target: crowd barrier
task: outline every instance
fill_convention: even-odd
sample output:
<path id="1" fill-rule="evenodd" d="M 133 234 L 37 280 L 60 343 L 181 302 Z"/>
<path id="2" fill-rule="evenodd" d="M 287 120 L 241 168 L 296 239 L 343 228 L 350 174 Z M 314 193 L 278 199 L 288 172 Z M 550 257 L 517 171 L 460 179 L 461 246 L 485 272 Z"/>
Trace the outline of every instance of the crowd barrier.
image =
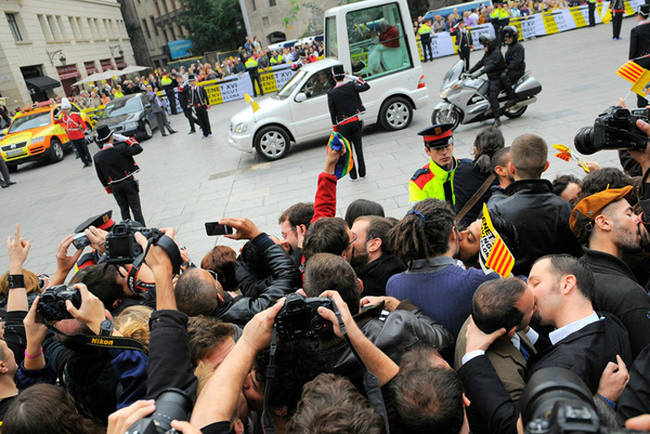
<path id="1" fill-rule="evenodd" d="M 578 6 L 529 15 L 525 17 L 510 18 L 509 24 L 514 26 L 519 30 L 520 40 L 524 40 L 588 26 L 588 5 Z M 448 32 L 431 33 L 431 50 L 433 58 L 447 56 L 457 53 L 458 49 L 455 44 L 455 36 L 451 36 Z M 472 36 L 474 49 L 480 51 L 482 47 L 478 40 L 481 34 L 495 35 L 493 24 L 487 23 L 469 28 Z M 625 16 L 632 16 L 639 6 L 644 3 L 644 0 L 625 0 Z M 608 0 L 596 5 L 595 21 L 597 25 L 601 23 L 609 4 Z M 421 61 L 423 59 L 419 34 L 416 38 Z"/>

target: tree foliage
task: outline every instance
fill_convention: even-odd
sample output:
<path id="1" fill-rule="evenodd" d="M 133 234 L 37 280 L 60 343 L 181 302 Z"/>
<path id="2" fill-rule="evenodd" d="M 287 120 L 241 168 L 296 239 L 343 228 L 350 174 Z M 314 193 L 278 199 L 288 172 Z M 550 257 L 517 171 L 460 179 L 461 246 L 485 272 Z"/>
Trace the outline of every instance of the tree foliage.
<path id="1" fill-rule="evenodd" d="M 179 19 L 179 24 L 188 29 L 193 45 L 193 52 L 196 56 L 208 51 L 227 51 L 232 50 L 243 44 L 246 34 L 244 22 L 238 0 L 184 0 L 184 10 Z"/>

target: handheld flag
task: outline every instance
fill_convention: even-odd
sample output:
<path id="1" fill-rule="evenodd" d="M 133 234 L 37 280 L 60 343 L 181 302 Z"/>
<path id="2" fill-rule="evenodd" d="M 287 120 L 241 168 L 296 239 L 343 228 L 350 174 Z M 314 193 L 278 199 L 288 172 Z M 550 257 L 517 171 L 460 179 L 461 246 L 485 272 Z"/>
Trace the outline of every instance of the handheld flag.
<path id="1" fill-rule="evenodd" d="M 246 93 L 244 96 L 245 102 L 251 104 L 254 113 L 255 112 L 259 110 L 259 105 L 250 95 Z"/>
<path id="2" fill-rule="evenodd" d="M 555 156 L 567 162 L 568 162 L 573 158 L 577 163 L 586 173 L 590 173 L 590 170 L 585 161 L 580 157 L 572 154 L 571 149 L 564 145 L 560 144 L 556 144 L 552 147 L 561 152 L 556 153 Z"/>
<path id="3" fill-rule="evenodd" d="M 650 83 L 650 71 L 640 66 L 635 62 L 630 60 L 619 68 L 616 73 L 623 78 L 633 84 L 631 91 L 636 93 L 642 97 L 647 97 L 649 90 L 648 88 Z"/>
<path id="4" fill-rule="evenodd" d="M 516 260 L 501 237 L 496 231 L 491 221 L 487 206 L 484 202 L 483 206 L 482 217 L 481 236 L 479 248 L 479 262 L 483 271 L 487 274 L 493 271 L 505 278 L 509 276 Z"/>
<path id="5" fill-rule="evenodd" d="M 351 156 L 351 147 L 350 143 L 347 139 L 337 132 L 333 132 L 330 136 L 327 146 L 327 152 L 330 152 L 330 148 L 335 151 L 339 152 L 341 149 L 345 148 L 346 152 L 338 160 L 335 167 L 335 174 L 338 180 L 340 179 L 349 173 L 354 166 L 354 162 Z"/>

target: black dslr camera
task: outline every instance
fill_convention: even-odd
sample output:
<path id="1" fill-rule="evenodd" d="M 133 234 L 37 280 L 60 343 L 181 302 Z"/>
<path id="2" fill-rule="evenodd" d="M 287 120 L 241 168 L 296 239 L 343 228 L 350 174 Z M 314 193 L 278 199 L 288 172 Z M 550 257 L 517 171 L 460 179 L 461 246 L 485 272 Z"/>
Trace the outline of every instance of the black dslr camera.
<path id="1" fill-rule="evenodd" d="M 596 412 L 592 394 L 579 376 L 567 369 L 554 367 L 539 370 L 532 375 L 519 400 L 525 434 L 584 434 L 589 433 L 610 434 L 635 433 L 640 432 L 622 428 L 613 430 L 601 425 L 599 418 Z"/>
<path id="2" fill-rule="evenodd" d="M 58 285 L 48 288 L 42 295 L 41 293 L 37 309 L 37 313 L 43 322 L 51 322 L 73 318 L 66 308 L 66 300 L 70 300 L 77 309 L 81 307 L 81 297 L 80 293 L 77 289 L 69 287 L 65 285 Z"/>
<path id="3" fill-rule="evenodd" d="M 142 248 L 135 239 L 134 234 L 138 231 L 154 244 L 161 238 L 163 234 L 159 229 L 153 228 L 145 228 L 139 222 L 130 220 L 125 220 L 114 226 L 111 232 L 106 235 L 106 253 L 109 258 L 107 262 L 113 264 L 130 264 L 134 262 L 135 258 L 143 253 Z"/>
<path id="4" fill-rule="evenodd" d="M 630 111 L 622 107 L 612 106 L 596 118 L 593 127 L 584 127 L 579 130 L 574 139 L 574 143 L 578 151 L 583 154 L 590 155 L 600 150 L 611 149 L 624 149 L 642 151 L 646 148 L 648 141 L 648 137 L 636 127 L 636 120 L 648 121 L 649 109 L 638 109 Z"/>
<path id="5" fill-rule="evenodd" d="M 323 335 L 332 334 L 332 324 L 318 314 L 317 309 L 322 306 L 331 310 L 334 310 L 332 301 L 328 298 L 322 297 L 305 298 L 298 294 L 293 293 L 287 297 L 284 305 L 276 317 L 275 324 L 280 340 L 285 341 L 290 341 L 302 338 L 308 338 L 313 339 Z"/>
<path id="6" fill-rule="evenodd" d="M 178 433 L 175 429 L 171 428 L 171 424 L 172 420 L 187 421 L 192 408 L 192 402 L 186 394 L 182 390 L 171 388 L 161 393 L 155 401 L 155 412 L 148 417 L 139 420 L 134 423 L 126 430 L 125 434 L 143 434 L 166 433 Z"/>

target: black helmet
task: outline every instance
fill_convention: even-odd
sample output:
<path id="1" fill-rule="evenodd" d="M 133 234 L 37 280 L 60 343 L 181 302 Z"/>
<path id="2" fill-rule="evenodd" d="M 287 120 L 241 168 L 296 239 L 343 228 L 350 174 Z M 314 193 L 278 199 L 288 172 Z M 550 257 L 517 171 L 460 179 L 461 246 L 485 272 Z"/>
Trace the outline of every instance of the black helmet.
<path id="1" fill-rule="evenodd" d="M 503 38 L 512 37 L 515 42 L 518 40 L 518 30 L 513 26 L 509 25 L 503 28 Z"/>
<path id="2" fill-rule="evenodd" d="M 483 46 L 488 48 L 488 51 L 492 51 L 496 46 L 496 42 L 495 38 L 488 34 L 481 34 L 479 37 L 479 43 Z"/>

